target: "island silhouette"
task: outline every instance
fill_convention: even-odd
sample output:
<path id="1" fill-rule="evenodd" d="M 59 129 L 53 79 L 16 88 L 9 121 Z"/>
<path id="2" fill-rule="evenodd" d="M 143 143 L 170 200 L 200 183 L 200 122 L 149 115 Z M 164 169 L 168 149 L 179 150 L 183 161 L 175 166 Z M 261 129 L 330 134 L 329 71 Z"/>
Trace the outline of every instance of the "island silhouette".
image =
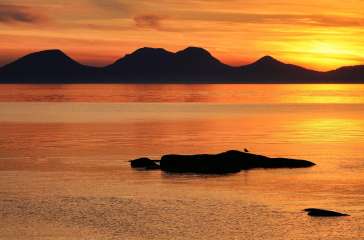
<path id="1" fill-rule="evenodd" d="M 236 67 L 226 65 L 210 54 L 207 50 L 197 47 L 190 47 L 174 53 L 161 48 L 150 48 L 144 47 L 124 56 L 108 66 L 102 67 L 87 66 L 79 63 L 68 56 L 60 50 L 48 50 L 32 53 L 21 58 L 0 68 L 0 83 L 127 83 L 364 83 L 364 65 L 342 67 L 331 71 L 321 72 L 282 62 L 270 56 L 265 56 L 250 64 Z"/>
<path id="2" fill-rule="evenodd" d="M 160 160 L 154 160 L 144 157 L 129 161 L 132 168 L 136 168 L 148 170 L 152 170 L 159 169 L 165 172 L 176 173 L 190 173 L 213 174 L 219 174 L 236 173 L 245 170 L 260 168 L 266 169 L 283 168 L 305 168 L 313 166 L 317 164 L 306 160 L 285 158 L 271 158 L 266 156 L 243 152 L 236 150 L 231 150 L 216 154 L 199 154 L 191 155 L 169 154 L 162 156 Z"/>

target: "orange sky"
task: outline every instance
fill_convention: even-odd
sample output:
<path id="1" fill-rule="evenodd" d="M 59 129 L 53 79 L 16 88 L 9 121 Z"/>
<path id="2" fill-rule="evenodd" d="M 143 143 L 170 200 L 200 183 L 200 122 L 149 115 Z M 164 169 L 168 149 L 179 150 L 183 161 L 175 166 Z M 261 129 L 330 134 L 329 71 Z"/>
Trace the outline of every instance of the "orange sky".
<path id="1" fill-rule="evenodd" d="M 303 1 L 281 0 L 108 0 L 1 0 L 0 7 L 0 65 L 33 51 L 54 48 L 61 49 L 75 59 L 85 64 L 104 65 L 111 63 L 118 58 L 141 47 L 161 47 L 174 52 L 189 46 L 197 46 L 204 47 L 225 63 L 236 65 L 246 64 L 266 55 L 271 55 L 282 61 L 297 64 L 319 70 L 328 70 L 345 65 L 364 64 L 364 0 L 307 0 Z"/>

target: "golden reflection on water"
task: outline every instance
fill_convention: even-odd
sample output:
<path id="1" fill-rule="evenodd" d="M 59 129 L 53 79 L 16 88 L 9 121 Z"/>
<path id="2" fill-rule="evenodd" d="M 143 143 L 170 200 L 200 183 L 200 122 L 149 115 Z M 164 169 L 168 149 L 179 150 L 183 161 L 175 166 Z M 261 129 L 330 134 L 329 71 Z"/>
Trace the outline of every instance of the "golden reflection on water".
<path id="1" fill-rule="evenodd" d="M 173 239 L 179 236 L 185 239 L 243 239 L 247 237 L 251 239 L 362 239 L 364 219 L 363 163 L 364 135 L 364 108 L 363 85 L 55 85 L 38 86 L 0 85 L 0 213 L 2 217 L 0 225 L 0 239 L 4 234 L 16 240 L 41 238 L 46 235 L 48 239 L 76 238 L 87 239 L 100 235 L 100 239 Z M 227 176 L 175 175 L 157 172 L 132 171 L 127 160 L 142 156 L 157 158 L 166 153 L 211 153 L 244 148 L 256 153 L 279 157 L 293 157 L 311 160 L 319 165 L 306 169 L 255 170 Z M 320 207 L 349 212 L 353 217 L 338 220 L 317 220 L 307 217 L 301 210 L 306 207 Z"/>
<path id="2" fill-rule="evenodd" d="M 312 84 L 308 85 L 300 85 L 296 95 L 294 94 L 284 101 L 290 101 L 298 103 L 322 103 L 331 104 L 329 103 L 346 104 L 363 103 L 363 96 L 360 92 L 364 91 L 363 85 L 329 84 Z"/>
<path id="3" fill-rule="evenodd" d="M 363 147 L 364 133 L 363 105 L 302 105 L 262 105 L 180 104 L 151 104 L 145 105 L 138 103 L 109 104 L 105 103 L 94 104 L 76 103 L 10 103 L 3 110 L 3 114 L 0 118 L 0 131 L 2 135 L 0 139 L 0 156 L 12 158 L 12 161 L 1 160 L 3 168 L 10 169 L 12 164 L 17 163 L 19 168 L 24 161 L 23 168 L 78 169 L 96 168 L 107 169 L 110 165 L 115 166 L 122 161 L 142 156 L 158 157 L 167 153 L 184 153 L 188 154 L 204 152 L 211 153 L 233 149 L 247 149 L 267 155 L 309 158 L 327 148 L 334 154 L 342 154 L 354 151 L 353 146 Z M 119 156 L 117 161 L 96 160 L 110 157 Z M 341 144 L 342 148 L 330 149 L 330 144 Z M 77 162 L 77 158 L 88 160 L 87 164 Z M 32 114 L 25 113 L 32 108 Z M 51 108 L 53 114 L 48 115 Z"/>
<path id="4" fill-rule="evenodd" d="M 353 143 L 364 140 L 363 138 L 364 122 L 363 120 L 354 119 L 346 118 L 319 118 L 315 119 L 304 119 L 294 127 L 303 131 L 306 131 L 309 136 L 305 141 L 312 141 L 325 143 L 328 142 L 344 142 Z"/>
<path id="5" fill-rule="evenodd" d="M 222 103 L 267 104 L 296 103 L 324 103 L 351 104 L 364 103 L 364 85 L 360 84 L 249 84 L 109 84 L 49 85 L 9 85 L 5 84 L 0 86 L 0 101 L 5 102 L 22 102 L 26 101 L 39 102 L 199 102 Z"/>

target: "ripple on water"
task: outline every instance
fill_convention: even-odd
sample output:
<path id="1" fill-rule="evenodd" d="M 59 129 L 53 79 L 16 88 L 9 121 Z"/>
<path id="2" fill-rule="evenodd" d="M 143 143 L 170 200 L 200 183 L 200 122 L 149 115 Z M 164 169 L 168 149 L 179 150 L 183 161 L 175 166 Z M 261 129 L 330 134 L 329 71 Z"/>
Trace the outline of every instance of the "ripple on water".
<path id="1" fill-rule="evenodd" d="M 13 235 L 12 239 L 33 239 L 37 239 L 51 239 L 58 236 L 71 237 L 69 233 L 78 233 L 72 238 L 85 239 L 90 239 L 90 236 L 106 239 L 323 239 L 354 239 L 358 237 L 363 237 L 362 228 L 364 221 L 362 217 L 352 217 L 337 219 L 320 219 L 308 217 L 303 212 L 280 209 L 273 209 L 267 206 L 251 203 L 245 203 L 237 200 L 201 199 L 171 199 L 125 198 L 109 197 L 105 198 L 89 197 L 55 197 L 46 199 L 38 198 L 27 199 L 11 198 L 1 200 L 1 215 L 3 232 L 11 232 L 16 228 L 23 237 Z M 42 235 L 37 235 L 40 231 L 39 226 L 43 226 Z"/>

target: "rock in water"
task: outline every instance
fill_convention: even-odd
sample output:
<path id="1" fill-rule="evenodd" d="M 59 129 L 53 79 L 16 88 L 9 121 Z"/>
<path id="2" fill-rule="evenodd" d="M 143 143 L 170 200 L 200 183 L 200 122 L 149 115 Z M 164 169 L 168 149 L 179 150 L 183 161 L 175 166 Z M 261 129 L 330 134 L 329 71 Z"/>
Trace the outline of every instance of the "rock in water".
<path id="1" fill-rule="evenodd" d="M 148 170 L 156 169 L 160 169 L 160 166 L 156 163 L 160 161 L 158 161 L 149 159 L 150 158 L 138 158 L 140 159 L 131 160 L 130 163 L 132 168 L 140 168 Z"/>
<path id="2" fill-rule="evenodd" d="M 161 158 L 161 170 L 166 172 L 191 173 L 217 174 L 235 173 L 241 171 L 241 167 L 240 164 L 237 164 L 238 162 L 231 159 L 223 159 L 215 155 L 203 154 L 197 155 L 166 155 Z"/>
<path id="3" fill-rule="evenodd" d="M 321 209 L 313 208 L 308 208 L 303 210 L 309 213 L 308 214 L 309 216 L 320 217 L 335 217 L 346 216 L 350 216 L 350 215 L 333 211 Z"/>
<path id="4" fill-rule="evenodd" d="M 166 155 L 161 158 L 160 164 L 161 170 L 168 172 L 175 172 L 186 173 L 184 172 L 195 173 L 216 174 L 233 173 L 243 170 L 247 170 L 255 168 L 298 168 L 315 166 L 311 161 L 283 158 L 271 158 L 264 156 L 233 150 L 217 154 L 180 155 Z"/>

